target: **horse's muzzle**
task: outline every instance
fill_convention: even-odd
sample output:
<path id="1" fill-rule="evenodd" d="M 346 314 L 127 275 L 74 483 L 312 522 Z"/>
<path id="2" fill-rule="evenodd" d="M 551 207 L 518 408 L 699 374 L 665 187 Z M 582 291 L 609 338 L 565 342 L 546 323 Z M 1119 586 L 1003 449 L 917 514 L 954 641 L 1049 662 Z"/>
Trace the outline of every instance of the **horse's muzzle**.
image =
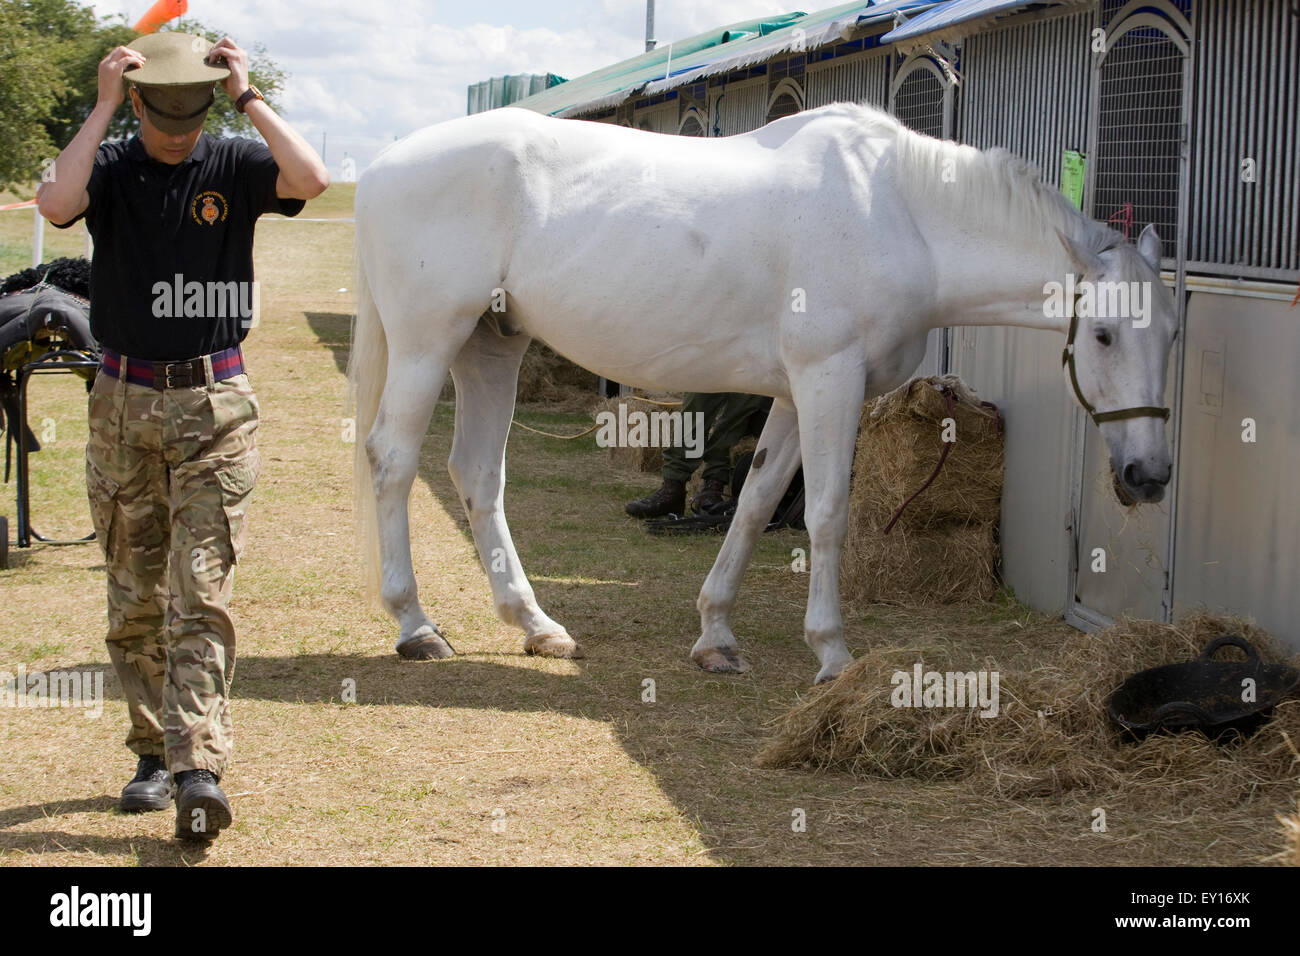
<path id="1" fill-rule="evenodd" d="M 1122 470 L 1112 469 L 1114 477 L 1114 490 L 1121 504 L 1127 507 L 1140 503 L 1157 503 L 1163 499 L 1165 490 L 1171 476 L 1171 467 L 1167 464 L 1154 468 L 1149 467 L 1146 463 L 1140 460 L 1134 460 L 1125 465 Z"/>

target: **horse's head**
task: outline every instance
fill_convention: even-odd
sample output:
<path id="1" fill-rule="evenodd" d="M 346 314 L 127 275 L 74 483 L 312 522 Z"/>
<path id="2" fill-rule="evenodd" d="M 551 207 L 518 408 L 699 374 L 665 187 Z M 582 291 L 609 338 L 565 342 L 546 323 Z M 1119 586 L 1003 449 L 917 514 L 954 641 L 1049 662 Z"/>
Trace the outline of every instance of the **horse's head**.
<path id="1" fill-rule="evenodd" d="M 1123 504 L 1160 501 L 1171 475 L 1171 457 L 1165 431 L 1169 410 L 1163 406 L 1169 353 L 1178 328 L 1174 298 L 1159 276 L 1161 241 L 1153 226 L 1147 225 L 1135 244 L 1120 241 L 1094 252 L 1062 236 L 1077 273 L 1065 287 L 1072 321 L 1062 365 L 1074 396 L 1095 421 L 1109 450 L 1116 494 Z"/>

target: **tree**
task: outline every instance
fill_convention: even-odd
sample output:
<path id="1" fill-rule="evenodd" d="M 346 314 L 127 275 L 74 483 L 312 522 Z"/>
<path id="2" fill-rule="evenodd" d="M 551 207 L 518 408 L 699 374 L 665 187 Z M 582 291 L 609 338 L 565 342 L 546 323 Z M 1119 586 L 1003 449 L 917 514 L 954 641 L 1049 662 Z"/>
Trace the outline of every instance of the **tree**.
<path id="1" fill-rule="evenodd" d="M 82 5 L 76 0 L 20 0 L 16 5 L 22 9 L 24 26 L 47 42 L 51 61 L 61 71 L 65 84 L 56 106 L 47 112 L 43 124 L 57 151 L 62 149 L 75 135 L 95 104 L 97 97 L 99 61 L 114 47 L 128 43 L 138 35 L 121 19 L 97 19 L 92 8 Z M 126 130 L 125 119 L 130 117 L 129 107 L 115 118 L 115 125 L 121 126 L 117 134 Z M 110 137 L 116 132 L 110 127 Z"/>
<path id="2" fill-rule="evenodd" d="M 58 152 L 43 123 L 45 117 L 56 107 L 59 96 L 68 88 L 62 72 L 56 64 L 55 44 L 24 26 L 23 4 L 17 0 L 0 0 L 0 188 L 36 180 L 40 177 L 42 160 L 52 158 Z"/>
<path id="3" fill-rule="evenodd" d="M 236 37 L 231 38 L 249 53 L 249 82 L 258 88 L 268 103 L 275 109 L 279 94 L 283 88 L 286 75 L 267 54 L 264 45 L 260 43 L 246 44 Z M 215 101 L 207 116 L 204 129 L 213 135 L 257 135 L 255 129 L 247 116 L 234 110 L 234 102 L 219 89 Z M 208 29 L 197 21 L 185 18 L 173 22 L 171 28 L 185 33 L 202 35 L 213 44 L 226 35 L 223 31 Z M 128 108 L 127 115 L 134 120 Z"/>
<path id="4" fill-rule="evenodd" d="M 138 34 L 121 18 L 97 18 L 92 8 L 74 0 L 0 0 L 0 189 L 8 184 L 29 183 L 40 177 L 42 159 L 53 158 L 74 137 L 98 100 L 98 62 L 115 46 L 128 45 Z M 250 54 L 250 79 L 274 108 L 287 76 L 267 55 L 263 44 L 243 44 Z M 230 99 L 219 89 L 204 128 L 214 135 L 233 134 L 256 135 L 248 116 L 236 112 Z M 134 133 L 138 125 L 127 99 L 115 114 L 108 129 L 108 139 L 126 137 Z M 170 23 L 167 28 L 202 35 L 214 43 L 225 34 L 189 18 Z"/>

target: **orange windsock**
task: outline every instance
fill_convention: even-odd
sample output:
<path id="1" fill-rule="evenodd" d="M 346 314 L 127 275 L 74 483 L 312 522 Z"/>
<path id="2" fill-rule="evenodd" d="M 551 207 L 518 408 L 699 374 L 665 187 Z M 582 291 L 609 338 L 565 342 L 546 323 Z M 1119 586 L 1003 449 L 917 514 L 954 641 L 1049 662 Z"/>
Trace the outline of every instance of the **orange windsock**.
<path id="1" fill-rule="evenodd" d="M 180 16 L 187 12 L 187 0 L 158 0 L 140 19 L 133 28 L 137 33 L 144 34 L 153 33 L 162 25 L 170 20 Z"/>

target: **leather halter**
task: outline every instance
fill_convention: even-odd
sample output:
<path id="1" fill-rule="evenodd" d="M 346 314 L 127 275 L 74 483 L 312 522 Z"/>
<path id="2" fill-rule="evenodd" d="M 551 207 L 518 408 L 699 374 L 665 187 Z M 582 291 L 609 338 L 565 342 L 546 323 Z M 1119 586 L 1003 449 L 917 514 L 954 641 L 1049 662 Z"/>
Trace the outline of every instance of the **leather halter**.
<path id="1" fill-rule="evenodd" d="M 1091 417 L 1097 425 L 1107 422 L 1142 417 L 1156 417 L 1167 422 L 1171 413 L 1169 407 L 1139 406 L 1098 413 L 1091 403 L 1084 397 L 1078 381 L 1075 360 L 1075 340 L 1078 329 L 1078 303 L 1081 295 L 1076 292 L 1071 309 L 1071 317 L 1067 341 L 1062 354 L 1062 363 L 1068 369 L 1070 382 L 1079 404 Z"/>

